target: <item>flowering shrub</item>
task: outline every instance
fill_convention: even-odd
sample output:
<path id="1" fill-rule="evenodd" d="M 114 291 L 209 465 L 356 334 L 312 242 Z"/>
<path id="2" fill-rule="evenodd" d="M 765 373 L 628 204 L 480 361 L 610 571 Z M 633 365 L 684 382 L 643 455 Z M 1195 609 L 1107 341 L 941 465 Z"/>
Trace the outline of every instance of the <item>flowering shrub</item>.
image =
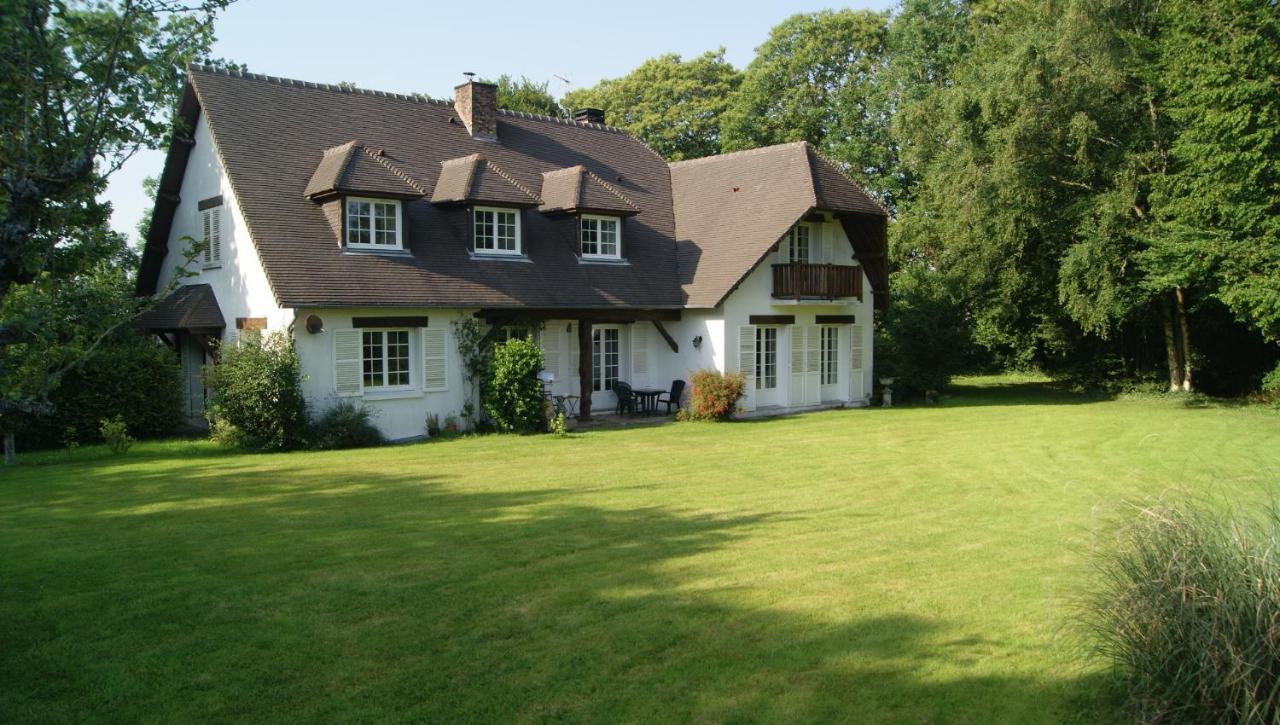
<path id="1" fill-rule="evenodd" d="M 746 381 L 742 373 L 736 372 L 724 374 L 712 369 L 703 369 L 695 372 L 691 377 L 690 405 L 687 416 L 694 420 L 725 420 L 732 416 L 736 409 L 737 402 L 744 394 Z"/>

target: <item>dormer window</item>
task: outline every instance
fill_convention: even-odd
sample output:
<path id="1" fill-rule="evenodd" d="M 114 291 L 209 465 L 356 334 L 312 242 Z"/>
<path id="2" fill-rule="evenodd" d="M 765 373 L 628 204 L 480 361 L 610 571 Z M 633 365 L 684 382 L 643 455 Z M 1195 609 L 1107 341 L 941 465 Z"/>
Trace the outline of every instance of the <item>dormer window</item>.
<path id="1" fill-rule="evenodd" d="M 618 217 L 592 215 L 582 215 L 580 219 L 580 249 L 582 257 L 586 258 L 609 259 L 620 259 L 620 221 Z"/>
<path id="2" fill-rule="evenodd" d="M 396 200 L 350 197 L 346 201 L 345 213 L 346 223 L 345 239 L 347 247 L 357 249 L 396 250 L 403 248 L 401 233 L 402 226 L 401 211 L 401 203 Z"/>
<path id="3" fill-rule="evenodd" d="M 522 254 L 520 215 L 517 210 L 491 207 L 477 207 L 473 210 L 474 220 L 474 250 L 479 254 L 494 254 L 517 255 Z"/>

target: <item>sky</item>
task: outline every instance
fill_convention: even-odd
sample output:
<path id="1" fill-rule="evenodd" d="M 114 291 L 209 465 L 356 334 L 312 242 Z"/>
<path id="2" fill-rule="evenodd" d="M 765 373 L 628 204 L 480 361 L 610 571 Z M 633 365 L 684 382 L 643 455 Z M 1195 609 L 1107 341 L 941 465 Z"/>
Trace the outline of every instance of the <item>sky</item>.
<path id="1" fill-rule="evenodd" d="M 886 10 L 893 0 L 858 0 L 834 5 L 830 2 L 739 0 L 645 0 L 622 3 L 611 0 L 519 2 L 460 2 L 369 0 L 360 1 L 237 0 L 218 18 L 213 56 L 247 65 L 250 72 L 324 83 L 349 82 L 363 88 L 448 98 L 467 70 L 492 79 L 504 73 L 550 83 L 549 89 L 557 98 L 570 89 L 592 86 L 601 79 L 622 76 L 648 58 L 672 51 L 688 58 L 724 46 L 727 60 L 743 69 L 773 27 L 792 14 L 834 7 Z M 149 203 L 141 187 L 145 177 L 160 175 L 165 153 L 144 150 L 111 178 L 105 196 L 113 205 L 112 227 L 136 242 L 136 228 Z"/>

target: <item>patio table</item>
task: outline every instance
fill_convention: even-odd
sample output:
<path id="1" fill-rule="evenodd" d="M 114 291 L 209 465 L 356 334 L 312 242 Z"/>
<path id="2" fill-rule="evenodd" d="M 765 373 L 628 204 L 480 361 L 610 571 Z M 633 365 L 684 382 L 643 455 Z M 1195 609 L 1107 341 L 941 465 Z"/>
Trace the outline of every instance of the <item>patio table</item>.
<path id="1" fill-rule="evenodd" d="M 664 389 L 652 388 L 636 388 L 632 391 L 641 404 L 641 412 L 645 415 L 650 415 L 656 412 L 657 398 L 662 394 L 668 391 Z"/>

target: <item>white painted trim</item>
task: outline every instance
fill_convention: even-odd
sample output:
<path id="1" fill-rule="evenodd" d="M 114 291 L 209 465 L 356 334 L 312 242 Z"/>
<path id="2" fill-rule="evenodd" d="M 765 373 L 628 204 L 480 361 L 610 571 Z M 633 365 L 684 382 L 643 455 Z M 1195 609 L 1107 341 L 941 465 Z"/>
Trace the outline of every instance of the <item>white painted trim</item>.
<path id="1" fill-rule="evenodd" d="M 368 197 L 348 196 L 343 199 L 343 238 L 345 247 L 352 250 L 387 251 L 403 251 L 403 213 L 401 200 Z M 349 207 L 352 202 L 365 202 L 371 204 L 370 229 L 369 228 L 370 240 L 374 239 L 375 231 L 373 224 L 374 216 L 374 210 L 372 205 L 383 204 L 393 205 L 395 210 L 395 244 L 361 243 L 354 243 L 350 241 L 351 228 L 350 224 L 351 216 Z"/>
<path id="2" fill-rule="evenodd" d="M 583 230 L 582 222 L 588 219 L 598 221 L 609 221 L 614 223 L 615 235 L 614 245 L 615 253 L 609 254 L 600 252 L 594 253 L 581 252 L 581 258 L 587 260 L 622 260 L 622 223 L 620 217 L 603 215 L 587 214 L 581 214 L 579 220 L 579 247 L 581 251 L 583 242 L 582 238 Z M 600 238 L 602 232 L 598 227 L 597 232 L 597 249 L 604 245 Z"/>
<path id="3" fill-rule="evenodd" d="M 472 240 L 472 251 L 476 257 L 491 256 L 495 257 L 502 256 L 508 257 L 517 256 L 524 256 L 522 233 L 522 215 L 520 209 L 509 207 L 475 206 L 471 210 Z M 513 215 L 515 222 L 514 250 L 508 250 L 493 248 L 482 248 L 478 246 L 479 238 L 476 232 L 476 212 L 495 212 L 494 223 L 494 234 L 493 243 L 497 245 L 497 213 L 508 213 Z"/>

